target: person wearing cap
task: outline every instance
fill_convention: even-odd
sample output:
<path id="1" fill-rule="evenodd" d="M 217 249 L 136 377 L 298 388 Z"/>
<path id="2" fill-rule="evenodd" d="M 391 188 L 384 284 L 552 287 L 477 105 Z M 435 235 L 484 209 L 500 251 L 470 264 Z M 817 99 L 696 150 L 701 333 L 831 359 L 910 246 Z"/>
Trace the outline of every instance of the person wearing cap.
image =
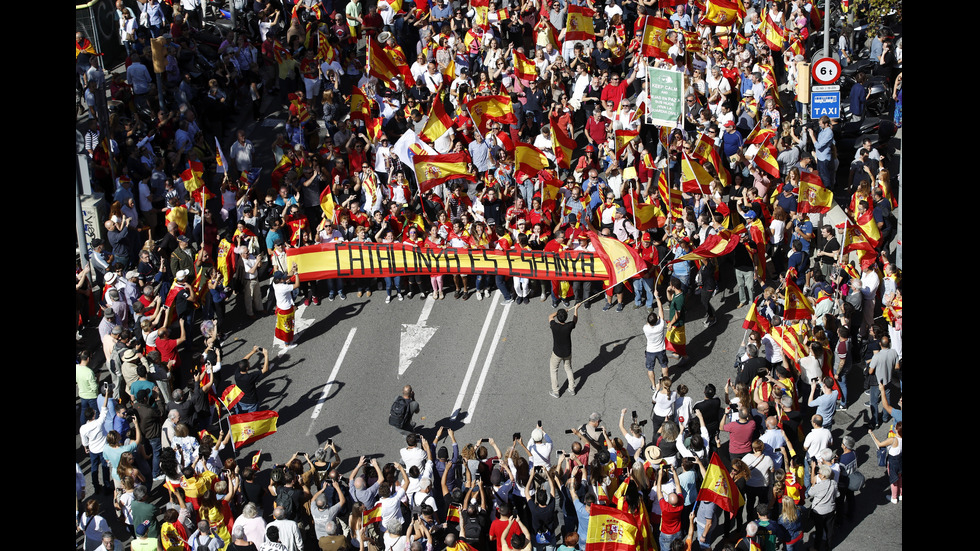
<path id="1" fill-rule="evenodd" d="M 294 261 L 290 275 L 280 270 L 273 274 L 273 291 L 276 303 L 276 317 L 275 338 L 282 343 L 287 351 L 297 346 L 293 343 L 294 335 L 294 324 L 295 310 L 293 298 L 293 292 L 300 287 L 300 280 L 297 265 Z"/>
<path id="2" fill-rule="evenodd" d="M 155 551 L 157 548 L 157 543 L 156 539 L 150 539 L 149 532 L 150 521 L 145 521 L 134 526 L 134 531 L 136 538 L 130 542 L 130 549 L 133 551 Z"/>
<path id="3" fill-rule="evenodd" d="M 193 252 L 190 247 L 190 239 L 185 235 L 180 235 L 176 237 L 178 244 L 178 248 L 173 251 L 170 256 L 170 273 L 174 275 L 183 270 L 192 271 L 194 265 Z"/>
<path id="4" fill-rule="evenodd" d="M 739 152 L 744 142 L 742 135 L 737 131 L 735 123 L 730 119 L 723 124 L 724 132 L 721 137 L 721 143 L 724 159 L 727 159 Z"/>
<path id="5" fill-rule="evenodd" d="M 550 468 L 551 464 L 551 454 L 553 447 L 553 442 L 550 436 L 544 430 L 539 426 L 532 430 L 531 436 L 526 445 L 521 442 L 529 456 L 532 468 L 541 467 Z M 574 395 L 574 389 L 570 382 L 570 387 L 572 390 L 572 395 Z"/>

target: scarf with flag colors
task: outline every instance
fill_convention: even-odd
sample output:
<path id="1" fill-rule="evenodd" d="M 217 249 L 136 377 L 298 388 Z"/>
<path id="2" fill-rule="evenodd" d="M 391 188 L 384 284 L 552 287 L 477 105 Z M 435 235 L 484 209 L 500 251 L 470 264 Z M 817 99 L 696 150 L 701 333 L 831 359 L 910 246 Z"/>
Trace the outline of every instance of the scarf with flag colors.
<path id="1" fill-rule="evenodd" d="M 238 449 L 277 432 L 278 413 L 274 411 L 260 411 L 229 416 L 229 420 L 234 448 Z"/>

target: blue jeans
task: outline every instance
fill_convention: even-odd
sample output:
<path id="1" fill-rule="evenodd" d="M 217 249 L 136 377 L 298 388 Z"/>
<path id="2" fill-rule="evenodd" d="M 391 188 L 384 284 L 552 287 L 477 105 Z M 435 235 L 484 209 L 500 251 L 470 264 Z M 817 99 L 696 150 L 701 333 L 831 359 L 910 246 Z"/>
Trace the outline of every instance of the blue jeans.
<path id="1" fill-rule="evenodd" d="M 496 287 L 499 289 L 504 299 L 509 301 L 513 299 L 513 295 L 509 291 L 507 283 L 507 278 L 498 274 L 495 278 Z"/>
<path id="2" fill-rule="evenodd" d="M 671 542 L 677 539 L 681 538 L 681 534 L 679 530 L 678 532 L 673 534 L 669 534 L 661 533 L 659 537 L 659 548 L 662 550 L 669 550 L 671 546 Z"/>
<path id="3" fill-rule="evenodd" d="M 876 426 L 885 423 L 891 420 L 891 416 L 881 407 L 881 393 L 877 384 L 873 384 L 870 389 L 870 412 L 871 422 Z M 891 405 L 892 394 L 889 387 L 885 386 L 886 396 Z"/>
<path id="4" fill-rule="evenodd" d="M 397 294 L 401 294 L 401 279 L 400 275 L 395 277 L 384 277 L 387 295 L 392 296 L 393 289 Z"/>
<path id="5" fill-rule="evenodd" d="M 80 399 L 81 402 L 80 406 L 80 425 L 82 425 L 86 422 L 85 415 L 85 410 L 90 408 L 95 411 L 97 415 L 100 411 L 97 399 Z"/>
<path id="6" fill-rule="evenodd" d="M 94 453 L 90 451 L 89 454 L 91 475 L 93 488 L 96 492 L 103 486 L 112 486 L 112 479 L 111 479 L 109 466 L 103 457 L 103 453 Z M 100 487 L 99 474 L 100 467 L 101 465 L 102 477 L 102 484 Z"/>
<path id="7" fill-rule="evenodd" d="M 160 467 L 160 456 L 162 448 L 162 442 L 160 437 L 148 440 L 152 450 L 152 476 L 155 478 L 161 474 Z"/>
<path id="8" fill-rule="evenodd" d="M 653 308 L 654 298 L 653 294 L 654 282 L 654 278 L 650 277 L 651 278 L 642 278 L 634 281 L 634 287 L 635 295 L 634 304 L 639 307 L 643 302 L 642 298 L 644 291 L 646 294 L 646 308 Z"/>
<path id="9" fill-rule="evenodd" d="M 236 406 L 238 413 L 250 413 L 258 411 L 258 404 L 250 404 L 242 402 L 239 402 Z"/>
<path id="10" fill-rule="evenodd" d="M 819 174 L 824 183 L 825 187 L 828 189 L 833 189 L 834 182 L 833 159 L 825 161 L 817 161 L 817 166 Z"/>

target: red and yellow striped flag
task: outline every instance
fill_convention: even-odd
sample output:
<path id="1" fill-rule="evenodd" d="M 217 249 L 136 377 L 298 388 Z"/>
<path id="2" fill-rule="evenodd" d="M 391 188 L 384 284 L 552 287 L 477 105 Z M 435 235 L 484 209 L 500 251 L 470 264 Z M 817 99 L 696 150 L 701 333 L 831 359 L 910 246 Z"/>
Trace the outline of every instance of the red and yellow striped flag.
<path id="1" fill-rule="evenodd" d="M 453 121 L 446 111 L 441 94 L 433 99 L 428 118 L 426 123 L 419 135 L 420 139 L 428 143 L 433 143 L 449 130 L 453 125 Z"/>
<path id="2" fill-rule="evenodd" d="M 745 329 L 753 331 L 757 331 L 764 335 L 770 332 L 771 328 L 770 322 L 763 316 L 759 315 L 756 304 L 753 302 L 750 306 L 742 326 Z"/>
<path id="3" fill-rule="evenodd" d="M 782 316 L 784 320 L 808 320 L 812 318 L 814 311 L 807 298 L 800 289 L 792 278 L 786 277 L 785 281 L 784 306 L 784 312 Z"/>
<path id="4" fill-rule="evenodd" d="M 724 510 L 730 513 L 732 519 L 740 507 L 744 505 L 745 500 L 735 483 L 729 471 L 725 466 L 716 451 L 712 456 L 705 473 L 704 479 L 697 496 L 698 501 L 709 501 L 714 503 Z"/>
<path id="5" fill-rule="evenodd" d="M 660 171 L 658 179 L 658 187 L 662 202 L 666 207 L 671 218 L 682 218 L 684 213 L 683 199 L 681 191 L 671 188 L 667 179 L 666 171 Z"/>
<path id="6" fill-rule="evenodd" d="M 230 410 L 241 400 L 243 393 L 240 388 L 233 384 L 225 389 L 220 398 L 220 400 L 226 409 Z"/>
<path id="7" fill-rule="evenodd" d="M 381 508 L 381 504 L 379 502 L 376 506 L 370 509 L 366 509 L 362 514 L 362 524 L 366 525 L 381 522 L 382 520 Z"/>
<path id="8" fill-rule="evenodd" d="M 571 169 L 573 158 L 573 153 L 577 146 L 575 140 L 568 135 L 563 128 L 561 128 L 556 117 L 552 115 L 549 118 L 552 144 L 556 159 L 556 163 L 560 168 L 567 169 Z"/>
<path id="9" fill-rule="evenodd" d="M 319 30 L 317 33 L 318 41 L 317 58 L 322 60 L 326 63 L 330 63 L 336 60 L 336 53 L 333 47 L 329 44 L 327 35 Z"/>
<path id="10" fill-rule="evenodd" d="M 583 40 L 592 41 L 595 37 L 593 18 L 595 15 L 595 11 L 589 7 L 573 5 L 569 4 L 567 8 L 567 16 L 565 40 Z"/>
<path id="11" fill-rule="evenodd" d="M 549 164 L 549 160 L 541 150 L 529 144 L 518 142 L 515 149 L 515 158 L 517 170 L 532 176 L 536 175 L 538 171 L 546 169 Z"/>
<path id="12" fill-rule="evenodd" d="M 709 173 L 698 163 L 692 162 L 690 158 L 685 155 L 682 161 L 682 170 L 681 183 L 683 192 L 711 195 L 711 183 L 713 179 Z"/>
<path id="13" fill-rule="evenodd" d="M 798 212 L 802 214 L 811 213 L 827 213 L 832 209 L 834 196 L 832 191 L 803 180 L 801 180 L 798 192 Z"/>
<path id="14" fill-rule="evenodd" d="M 699 136 L 691 152 L 691 156 L 702 163 L 711 161 L 711 152 L 714 148 L 714 143 L 712 138 L 707 137 L 705 133 L 699 134 Z"/>
<path id="15" fill-rule="evenodd" d="M 241 448 L 260 439 L 275 433 L 277 429 L 278 413 L 270 410 L 228 416 L 232 434 L 232 441 L 235 449 Z"/>
<path id="16" fill-rule="evenodd" d="M 645 202 L 641 201 L 635 197 L 635 191 L 623 196 L 624 207 L 635 219 L 635 227 L 641 231 L 663 227 L 666 219 L 663 211 L 660 206 L 653 203 L 652 198 Z"/>
<path id="17" fill-rule="evenodd" d="M 333 222 L 336 212 L 336 205 L 332 193 L 331 188 L 328 184 L 321 193 L 319 200 L 319 203 L 323 212 L 324 218 Z"/>
<path id="18" fill-rule="evenodd" d="M 669 20 L 665 18 L 650 16 L 644 16 L 643 32 L 642 37 L 642 54 L 647 57 L 664 58 L 668 57 L 668 52 L 671 45 L 667 37 L 671 26 Z"/>
<path id="19" fill-rule="evenodd" d="M 589 519 L 585 551 L 637 551 L 637 530 L 636 521 L 630 513 L 602 505 L 592 504 L 589 510 Z"/>
<path id="20" fill-rule="evenodd" d="M 463 179 L 475 181 L 475 175 L 469 172 L 468 167 L 470 160 L 469 154 L 465 152 L 447 154 L 427 155 L 417 154 L 413 156 L 413 162 L 421 194 L 452 179 Z"/>
<path id="21" fill-rule="evenodd" d="M 731 26 L 737 23 L 744 17 L 745 13 L 742 3 L 738 0 L 708 0 L 704 14 L 699 22 L 703 25 Z"/>
<path id="22" fill-rule="evenodd" d="M 485 30 L 489 28 L 489 0 L 470 0 L 469 5 L 474 10 L 475 14 L 472 21 L 473 25 Z"/>
<path id="23" fill-rule="evenodd" d="M 277 165 L 273 170 L 271 174 L 271 180 L 273 185 L 277 187 L 281 181 L 294 167 L 294 162 L 289 156 L 284 154 Z"/>
<path id="24" fill-rule="evenodd" d="M 720 230 L 718 233 L 707 236 L 702 244 L 687 254 L 680 257 L 672 261 L 671 264 L 682 261 L 701 260 L 722 256 L 732 252 L 740 243 L 740 236 L 746 231 L 744 226 L 740 226 L 733 230 Z"/>
<path id="25" fill-rule="evenodd" d="M 404 78 L 394 62 L 390 56 L 376 40 L 369 37 L 368 42 L 367 62 L 369 75 L 375 76 L 381 81 L 394 89 L 394 79 L 401 77 Z M 406 86 L 411 86 L 406 82 Z"/>
<path id="26" fill-rule="evenodd" d="M 521 53 L 515 50 L 513 53 L 513 60 L 514 72 L 519 79 L 530 82 L 536 81 L 538 77 L 538 73 L 536 65 L 530 61 Z"/>
<path id="27" fill-rule="evenodd" d="M 621 163 L 625 162 L 624 155 L 625 149 L 630 142 L 637 138 L 639 134 L 639 130 L 615 130 L 614 133 L 617 159 L 618 157 Z"/>
<path id="28" fill-rule="evenodd" d="M 495 96 L 481 96 L 473 99 L 466 103 L 467 108 L 474 122 L 481 133 L 486 133 L 488 122 L 492 120 L 504 124 L 517 124 L 517 119 L 514 113 L 510 97 L 505 95 L 499 95 Z"/>
<path id="29" fill-rule="evenodd" d="M 189 168 L 185 170 L 181 173 L 181 178 L 184 183 L 184 188 L 188 193 L 192 193 L 200 188 L 204 185 L 203 176 L 204 168 L 202 163 L 195 161 L 189 161 Z"/>
<path id="30" fill-rule="evenodd" d="M 779 166 L 777 161 L 771 152 L 768 146 L 768 140 L 760 145 L 753 160 L 756 165 L 762 170 L 774 178 L 780 178 Z"/>
<path id="31" fill-rule="evenodd" d="M 451 504 L 448 508 L 446 518 L 447 523 L 451 522 L 459 524 L 461 520 L 459 509 L 459 507 Z"/>
<path id="32" fill-rule="evenodd" d="M 358 119 L 366 121 L 372 117 L 372 110 L 373 100 L 369 99 L 363 91 L 358 87 L 354 85 L 349 99 L 350 103 L 350 119 Z"/>
<path id="33" fill-rule="evenodd" d="M 869 210 L 856 219 L 856 224 L 860 229 L 869 243 L 875 248 L 877 248 L 881 239 L 881 235 L 878 227 L 871 210 Z"/>

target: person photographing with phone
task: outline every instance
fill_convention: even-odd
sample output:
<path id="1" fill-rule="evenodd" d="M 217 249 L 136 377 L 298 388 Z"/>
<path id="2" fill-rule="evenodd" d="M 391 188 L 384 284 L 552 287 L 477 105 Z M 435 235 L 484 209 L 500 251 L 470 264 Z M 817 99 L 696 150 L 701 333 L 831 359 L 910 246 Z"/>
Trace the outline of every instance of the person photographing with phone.
<path id="1" fill-rule="evenodd" d="M 242 397 L 237 406 L 239 412 L 244 413 L 257 412 L 260 401 L 257 391 L 257 385 L 260 379 L 270 371 L 269 357 L 268 350 L 254 345 L 252 349 L 242 360 L 238 361 L 238 371 L 235 376 L 235 385 L 242 391 Z M 261 351 L 263 359 L 261 370 L 250 370 L 250 360 L 252 356 Z"/>

